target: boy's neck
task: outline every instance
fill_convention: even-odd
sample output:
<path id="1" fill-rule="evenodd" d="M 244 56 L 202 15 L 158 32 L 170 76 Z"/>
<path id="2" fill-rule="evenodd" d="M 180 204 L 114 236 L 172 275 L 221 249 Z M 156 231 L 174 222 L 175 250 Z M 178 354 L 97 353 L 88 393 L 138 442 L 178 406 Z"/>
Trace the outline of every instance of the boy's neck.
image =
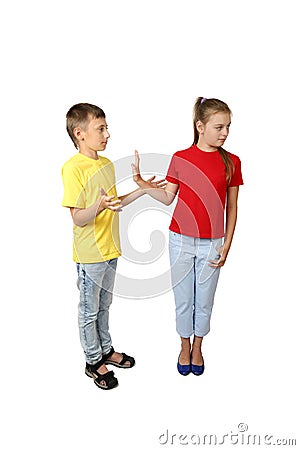
<path id="1" fill-rule="evenodd" d="M 83 155 L 92 159 L 97 160 L 99 159 L 98 154 L 97 152 L 89 149 L 84 149 L 80 148 L 79 150 L 79 154 L 80 153 Z"/>

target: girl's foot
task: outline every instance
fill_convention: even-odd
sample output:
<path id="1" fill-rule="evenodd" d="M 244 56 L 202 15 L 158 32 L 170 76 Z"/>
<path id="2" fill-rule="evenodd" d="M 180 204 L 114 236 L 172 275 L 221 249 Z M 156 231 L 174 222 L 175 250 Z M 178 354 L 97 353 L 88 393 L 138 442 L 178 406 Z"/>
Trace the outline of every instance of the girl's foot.
<path id="1" fill-rule="evenodd" d="M 204 363 L 202 353 L 200 349 L 194 349 L 192 350 L 191 359 L 191 363 L 194 365 L 202 366 Z"/>
<path id="2" fill-rule="evenodd" d="M 184 349 L 182 348 L 180 353 L 178 361 L 180 365 L 190 365 L 191 361 L 190 349 Z"/>

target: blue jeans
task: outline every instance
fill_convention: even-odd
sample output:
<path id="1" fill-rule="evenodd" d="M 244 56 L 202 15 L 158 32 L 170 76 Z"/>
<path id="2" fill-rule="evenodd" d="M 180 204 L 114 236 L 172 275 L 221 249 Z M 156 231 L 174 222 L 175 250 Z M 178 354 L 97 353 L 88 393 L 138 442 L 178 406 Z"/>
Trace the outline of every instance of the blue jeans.
<path id="1" fill-rule="evenodd" d="M 112 342 L 109 330 L 109 309 L 112 302 L 113 290 L 117 262 L 117 258 L 103 262 L 86 264 L 81 264 L 77 263 L 77 268 L 78 278 L 77 285 L 80 291 L 80 300 L 78 308 L 78 320 L 81 344 L 86 358 L 86 362 L 90 364 L 96 364 L 103 356 L 109 352 L 112 346 Z"/>
<path id="2" fill-rule="evenodd" d="M 209 265 L 209 260 L 217 260 L 220 256 L 217 249 L 222 246 L 222 238 L 216 239 L 208 239 L 196 238 L 183 235 L 170 231 L 169 236 L 169 251 L 170 257 L 172 285 L 174 293 L 176 309 L 176 329 L 180 336 L 187 338 L 194 335 L 201 337 L 205 336 L 210 330 L 210 322 L 215 293 L 220 269 L 212 268 Z"/>

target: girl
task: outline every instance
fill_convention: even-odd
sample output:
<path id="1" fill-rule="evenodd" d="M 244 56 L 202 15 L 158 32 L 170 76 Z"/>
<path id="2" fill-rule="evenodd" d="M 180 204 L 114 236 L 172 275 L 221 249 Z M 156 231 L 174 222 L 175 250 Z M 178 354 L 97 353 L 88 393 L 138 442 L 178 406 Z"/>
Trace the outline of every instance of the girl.
<path id="1" fill-rule="evenodd" d="M 167 182 L 165 189 L 154 188 L 141 177 L 139 167 L 139 154 L 135 151 L 135 162 L 132 166 L 134 181 L 151 196 L 167 205 L 171 204 L 178 193 L 178 198 L 169 229 L 169 246 L 171 269 L 171 275 L 176 307 L 176 328 L 181 338 L 181 350 L 176 367 L 181 375 L 186 375 L 191 372 L 196 375 L 201 375 L 204 370 L 204 363 L 201 349 L 203 337 L 209 332 L 212 307 L 220 269 L 225 263 L 232 242 L 237 216 L 237 204 L 239 185 L 243 184 L 240 159 L 227 151 L 222 147 L 228 135 L 231 121 L 231 112 L 227 104 L 219 100 L 199 97 L 194 105 L 194 141 L 192 146 L 173 155 L 166 178 Z M 226 222 L 224 238 L 224 216 L 226 206 Z M 189 339 L 193 336 L 192 347 Z"/>

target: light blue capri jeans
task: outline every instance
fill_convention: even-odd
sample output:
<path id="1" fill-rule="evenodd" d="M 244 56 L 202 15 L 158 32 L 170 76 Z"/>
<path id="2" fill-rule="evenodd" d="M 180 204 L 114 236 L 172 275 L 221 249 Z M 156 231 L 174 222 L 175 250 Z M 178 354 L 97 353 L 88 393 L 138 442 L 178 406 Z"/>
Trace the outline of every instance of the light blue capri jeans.
<path id="1" fill-rule="evenodd" d="M 208 239 L 196 238 L 175 233 L 172 231 L 169 232 L 169 253 L 170 257 L 172 285 L 174 293 L 176 309 L 176 330 L 181 337 L 187 338 L 194 335 L 201 337 L 205 336 L 210 330 L 210 322 L 215 293 L 219 276 L 220 269 L 209 267 L 209 261 L 219 259 L 220 255 L 217 250 L 222 244 L 222 238 L 214 239 Z"/>

